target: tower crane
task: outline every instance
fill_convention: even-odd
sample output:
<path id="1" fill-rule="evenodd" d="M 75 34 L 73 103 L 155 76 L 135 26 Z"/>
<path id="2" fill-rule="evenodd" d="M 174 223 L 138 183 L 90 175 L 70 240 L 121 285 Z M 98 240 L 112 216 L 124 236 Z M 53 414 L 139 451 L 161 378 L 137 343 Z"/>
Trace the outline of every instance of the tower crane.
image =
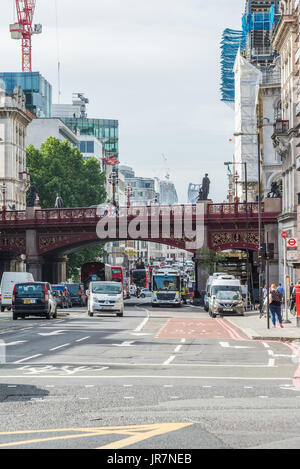
<path id="1" fill-rule="evenodd" d="M 10 25 L 10 30 L 12 39 L 22 40 L 22 72 L 32 72 L 32 34 L 40 34 L 42 31 L 42 25 L 38 24 L 33 25 L 33 20 L 35 9 L 36 4 L 36 0 L 15 0 L 16 5 L 17 17 L 18 22 Z"/>

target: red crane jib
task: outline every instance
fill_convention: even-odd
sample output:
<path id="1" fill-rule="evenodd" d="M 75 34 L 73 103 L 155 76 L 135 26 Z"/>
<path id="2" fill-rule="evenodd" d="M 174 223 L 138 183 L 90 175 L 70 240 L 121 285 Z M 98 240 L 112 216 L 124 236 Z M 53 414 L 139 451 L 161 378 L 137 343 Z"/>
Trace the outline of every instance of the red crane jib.
<path id="1" fill-rule="evenodd" d="M 36 4 L 36 0 L 16 0 L 16 7 L 18 20 L 18 24 L 23 26 L 22 32 L 22 72 L 32 72 L 32 44 L 31 39 L 33 32 L 33 18 Z"/>

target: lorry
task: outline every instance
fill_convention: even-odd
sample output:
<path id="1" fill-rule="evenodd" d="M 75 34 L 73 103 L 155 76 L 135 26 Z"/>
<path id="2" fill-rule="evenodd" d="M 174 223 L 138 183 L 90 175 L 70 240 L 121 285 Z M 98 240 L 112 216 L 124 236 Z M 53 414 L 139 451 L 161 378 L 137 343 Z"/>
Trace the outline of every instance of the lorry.
<path id="1" fill-rule="evenodd" d="M 152 290 L 152 295 L 151 302 L 153 307 L 160 305 L 169 305 L 175 307 L 181 306 L 181 274 L 178 270 L 174 269 L 169 269 L 165 268 L 163 269 L 159 269 L 153 272 L 152 280 L 151 284 Z"/>

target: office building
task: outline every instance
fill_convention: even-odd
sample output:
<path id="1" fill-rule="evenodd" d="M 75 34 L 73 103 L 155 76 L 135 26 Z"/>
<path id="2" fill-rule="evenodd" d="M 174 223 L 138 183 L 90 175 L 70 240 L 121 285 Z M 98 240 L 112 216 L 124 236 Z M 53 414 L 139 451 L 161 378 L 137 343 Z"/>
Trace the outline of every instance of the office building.
<path id="1" fill-rule="evenodd" d="M 14 73 L 2 72 L 0 75 L 0 80 L 3 80 L 6 92 L 11 94 L 16 86 L 21 87 L 24 93 L 26 101 L 26 108 L 34 115 L 39 118 L 51 117 L 52 93 L 52 85 L 38 72 L 29 72 L 31 73 L 18 72 Z"/>

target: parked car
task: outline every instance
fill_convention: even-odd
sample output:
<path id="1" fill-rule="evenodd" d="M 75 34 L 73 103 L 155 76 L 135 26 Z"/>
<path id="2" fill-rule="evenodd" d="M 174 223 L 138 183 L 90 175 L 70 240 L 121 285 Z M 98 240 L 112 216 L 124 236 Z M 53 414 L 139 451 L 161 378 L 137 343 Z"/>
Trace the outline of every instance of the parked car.
<path id="1" fill-rule="evenodd" d="M 12 297 L 13 291 L 15 284 L 25 282 L 25 283 L 30 282 L 34 282 L 33 274 L 25 272 L 4 272 L 2 276 L 0 288 L 1 294 L 1 312 L 4 312 L 5 308 L 11 309 L 12 305 Z"/>
<path id="2" fill-rule="evenodd" d="M 78 306 L 82 306 L 80 307 L 86 306 L 87 303 L 85 294 L 84 293 L 84 285 L 82 284 L 76 283 L 78 284 L 68 284 L 66 285 L 67 289 L 69 292 L 71 297 L 72 305 L 73 306 L 77 305 Z"/>
<path id="3" fill-rule="evenodd" d="M 58 290 L 53 290 L 53 295 L 56 301 L 57 307 L 61 308 L 62 309 L 66 308 L 66 299 L 62 291 Z"/>
<path id="4" fill-rule="evenodd" d="M 46 317 L 46 319 L 57 318 L 57 305 L 52 292 L 51 286 L 49 283 L 41 282 L 29 282 L 27 283 L 19 283 L 14 286 L 12 297 L 12 302 L 13 320 L 17 320 L 20 316 L 23 319 L 29 316 L 35 316 Z"/>
<path id="5" fill-rule="evenodd" d="M 65 286 L 63 285 L 52 285 L 52 289 L 54 293 L 56 299 L 57 305 L 61 308 L 68 308 L 70 303 L 67 297 L 67 290 Z"/>
<path id="6" fill-rule="evenodd" d="M 96 312 L 100 313 L 106 311 L 115 312 L 117 316 L 122 317 L 124 312 L 124 300 L 123 295 L 122 284 L 115 282 L 111 282 L 91 281 L 89 287 L 87 291 L 88 301 L 88 314 L 91 318 Z"/>
<path id="7" fill-rule="evenodd" d="M 152 291 L 149 289 L 148 289 L 145 288 L 141 290 L 140 297 L 143 298 L 149 297 L 152 298 Z"/>

